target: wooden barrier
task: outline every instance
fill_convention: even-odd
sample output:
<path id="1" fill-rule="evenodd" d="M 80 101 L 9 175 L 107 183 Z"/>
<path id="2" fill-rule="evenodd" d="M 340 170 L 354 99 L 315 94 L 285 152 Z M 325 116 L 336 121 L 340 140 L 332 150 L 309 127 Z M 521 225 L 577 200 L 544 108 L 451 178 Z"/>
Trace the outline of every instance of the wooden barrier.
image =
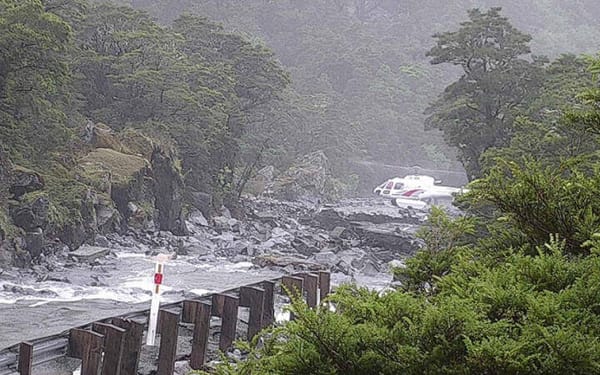
<path id="1" fill-rule="evenodd" d="M 79 329 L 71 329 L 69 332 L 69 343 L 67 355 L 71 357 L 80 359 L 82 360 L 81 375 L 98 375 L 102 357 L 102 353 L 104 342 L 104 336 L 98 333 L 87 330 Z"/>
<path id="2" fill-rule="evenodd" d="M 196 310 L 198 301 L 190 300 L 184 300 L 183 303 L 181 318 L 181 322 L 184 323 L 194 323 L 194 321 L 196 314 Z"/>
<path id="3" fill-rule="evenodd" d="M 92 330 L 101 334 L 104 336 L 104 357 L 102 363 L 102 375 L 120 375 L 122 356 L 123 358 L 123 345 L 125 337 L 125 330 L 111 324 L 95 322 L 92 326 Z"/>
<path id="4" fill-rule="evenodd" d="M 224 294 L 218 293 L 220 294 L 213 294 L 211 298 L 211 315 L 214 316 L 218 317 L 222 317 L 225 298 L 227 296 Z"/>
<path id="5" fill-rule="evenodd" d="M 274 295 L 275 283 L 271 281 L 262 281 L 261 286 L 264 291 L 262 326 L 261 329 L 271 325 L 275 322 L 274 313 Z"/>
<path id="6" fill-rule="evenodd" d="M 112 324 L 118 327 L 126 330 L 125 336 L 123 344 L 123 349 L 120 375 L 137 375 L 137 371 L 141 352 L 142 342 L 144 330 L 144 324 L 135 321 L 119 318 L 112 318 Z"/>
<path id="7" fill-rule="evenodd" d="M 256 287 L 242 286 L 240 288 L 239 307 L 249 307 L 249 314 L 247 336 L 247 340 L 250 341 L 262 328 L 262 323 L 264 303 L 264 297 L 265 293 L 264 290 Z"/>
<path id="8" fill-rule="evenodd" d="M 303 278 L 291 276 L 283 276 L 281 280 L 282 292 L 292 298 L 303 299 Z M 290 311 L 290 320 L 295 320 L 295 315 Z"/>
<path id="9" fill-rule="evenodd" d="M 192 349 L 190 357 L 190 367 L 195 370 L 200 369 L 204 364 L 209 335 L 211 314 L 211 305 L 197 301 L 189 301 L 195 304 L 194 309 L 195 313 L 194 324 L 194 329 L 192 343 Z"/>
<path id="10" fill-rule="evenodd" d="M 22 342 L 19 346 L 19 355 L 18 370 L 20 375 L 32 375 L 33 353 L 33 345 L 29 342 Z"/>
<path id="11" fill-rule="evenodd" d="M 320 271 L 319 274 L 319 285 L 320 297 L 320 301 L 322 301 L 329 295 L 330 291 L 330 272 Z"/>
<path id="12" fill-rule="evenodd" d="M 46 341 L 36 340 L 35 355 L 33 343 L 24 342 L 10 352 L 0 351 L 0 374 L 7 368 L 18 371 L 19 375 L 31 375 L 33 365 L 60 358 L 66 350 L 68 356 L 81 359 L 81 375 L 136 375 L 142 350 L 145 325 L 139 321 L 148 317 L 149 311 L 144 310 L 111 318 L 67 331 L 62 334 L 48 337 Z M 211 295 L 212 304 L 203 301 L 210 296 L 194 300 L 188 300 L 162 305 L 159 314 L 160 347 L 158 357 L 158 375 L 172 374 L 176 355 L 180 314 L 169 311 L 169 309 L 181 309 L 181 322 L 193 323 L 192 351 L 190 355 L 190 366 L 194 369 L 201 369 L 206 360 L 211 316 L 221 317 L 221 331 L 219 339 L 219 348 L 222 352 L 230 349 L 235 339 L 239 307 L 249 307 L 247 339 L 251 340 L 262 329 L 274 323 L 274 304 L 275 282 L 271 280 Z M 329 272 L 320 272 L 318 276 L 310 274 L 304 274 L 299 277 L 285 276 L 280 279 L 283 292 L 295 298 L 303 298 L 306 289 L 307 304 L 312 307 L 317 304 L 318 286 L 322 300 L 329 292 Z M 231 295 L 238 292 L 239 298 Z"/>
<path id="13" fill-rule="evenodd" d="M 308 306 L 312 308 L 316 307 L 318 303 L 318 278 L 316 275 L 304 273 L 299 274 L 295 274 L 294 276 L 303 278 L 303 287 L 306 292 L 306 301 Z"/>
<path id="14" fill-rule="evenodd" d="M 303 278 L 294 276 L 283 276 L 281 280 L 282 292 L 290 297 L 297 298 L 303 298 Z"/>
<path id="15" fill-rule="evenodd" d="M 221 330 L 219 342 L 219 349 L 224 352 L 228 350 L 232 345 L 235 339 L 238 316 L 239 299 L 235 297 L 224 295 L 222 315 L 221 316 Z"/>
<path id="16" fill-rule="evenodd" d="M 179 314 L 166 310 L 160 310 L 162 315 L 160 345 L 157 375 L 172 375 L 174 371 L 174 366 L 177 348 L 179 318 Z"/>

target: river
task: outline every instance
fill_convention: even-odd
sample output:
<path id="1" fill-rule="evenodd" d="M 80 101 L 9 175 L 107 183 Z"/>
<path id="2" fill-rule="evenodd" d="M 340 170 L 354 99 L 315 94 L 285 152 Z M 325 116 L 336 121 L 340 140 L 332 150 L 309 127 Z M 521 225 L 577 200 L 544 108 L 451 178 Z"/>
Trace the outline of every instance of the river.
<path id="1" fill-rule="evenodd" d="M 173 249 L 158 246 L 154 249 L 139 243 L 134 243 L 127 247 L 115 245 L 110 254 L 91 265 L 72 261 L 67 257 L 58 257 L 50 263 L 52 267 L 49 272 L 12 269 L 0 271 L 0 349 L 28 340 L 60 333 L 73 327 L 128 312 L 149 308 L 155 263 L 151 253 L 168 253 Z M 189 255 L 180 255 L 165 264 L 161 301 L 167 303 L 199 295 L 230 289 L 235 287 L 281 276 L 285 271 L 281 268 L 263 268 L 252 265 L 253 255 L 219 257 L 220 251 L 244 244 L 251 239 L 256 243 L 256 251 L 294 255 L 290 242 L 294 238 L 307 235 L 310 240 L 317 232 L 322 240 L 320 252 L 326 252 L 333 245 L 324 228 L 301 226 L 293 217 L 297 207 L 289 208 L 270 205 L 270 211 L 280 209 L 277 227 L 273 227 L 270 235 L 260 239 L 255 238 L 260 235 L 255 228 L 259 222 L 233 223 L 234 231 L 222 231 L 207 227 L 196 227 L 196 233 L 187 240 L 193 246 L 200 244 L 213 245 L 210 255 L 204 257 L 190 251 Z M 379 290 L 388 286 L 392 278 L 383 268 L 380 273 L 368 275 L 353 271 L 350 276 L 340 273 L 332 273 L 332 285 L 350 281 Z M 378 203 L 374 205 L 368 201 L 353 204 L 351 212 L 364 209 L 379 221 L 383 215 L 405 215 L 396 208 Z M 349 240 L 344 240 L 347 246 L 353 246 Z"/>

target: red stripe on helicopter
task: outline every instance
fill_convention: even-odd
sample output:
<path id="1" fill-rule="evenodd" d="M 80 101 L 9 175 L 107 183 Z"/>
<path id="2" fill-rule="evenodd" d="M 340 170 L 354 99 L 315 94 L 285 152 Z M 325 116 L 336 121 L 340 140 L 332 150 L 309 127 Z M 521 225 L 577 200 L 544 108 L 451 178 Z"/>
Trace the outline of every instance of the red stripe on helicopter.
<path id="1" fill-rule="evenodd" d="M 409 190 L 403 193 L 402 192 L 402 196 L 404 196 L 409 197 L 420 193 L 425 191 L 422 189 L 411 189 L 413 190 Z"/>

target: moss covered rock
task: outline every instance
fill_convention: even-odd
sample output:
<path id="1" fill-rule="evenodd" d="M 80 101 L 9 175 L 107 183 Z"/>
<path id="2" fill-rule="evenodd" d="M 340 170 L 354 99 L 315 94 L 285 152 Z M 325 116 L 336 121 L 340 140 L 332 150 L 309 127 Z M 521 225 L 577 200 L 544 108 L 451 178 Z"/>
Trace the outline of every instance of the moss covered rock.
<path id="1" fill-rule="evenodd" d="M 104 173 L 110 173 L 110 180 L 112 184 L 127 185 L 148 167 L 148 162 L 141 157 L 134 155 L 127 154 L 107 148 L 99 148 L 92 151 L 80 160 L 80 164 L 85 174 L 83 177 L 91 181 L 99 177 L 104 177 Z"/>
<path id="2" fill-rule="evenodd" d="M 9 191 L 16 199 L 27 193 L 39 190 L 44 187 L 44 180 L 40 173 L 21 166 L 15 166 L 10 173 Z"/>

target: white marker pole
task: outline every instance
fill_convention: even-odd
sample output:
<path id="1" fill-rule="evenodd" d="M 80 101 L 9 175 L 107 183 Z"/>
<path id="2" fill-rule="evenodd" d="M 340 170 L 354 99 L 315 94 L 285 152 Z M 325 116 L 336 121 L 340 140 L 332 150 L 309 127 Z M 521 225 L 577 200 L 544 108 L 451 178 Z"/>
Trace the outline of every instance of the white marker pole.
<path id="1" fill-rule="evenodd" d="M 147 335 L 146 345 L 154 346 L 155 342 L 156 331 L 158 316 L 160 301 L 160 285 L 162 284 L 163 276 L 163 270 L 164 266 L 161 260 L 157 260 L 155 268 L 154 281 L 154 285 L 152 297 L 150 315 L 149 324 L 148 328 Z"/>

